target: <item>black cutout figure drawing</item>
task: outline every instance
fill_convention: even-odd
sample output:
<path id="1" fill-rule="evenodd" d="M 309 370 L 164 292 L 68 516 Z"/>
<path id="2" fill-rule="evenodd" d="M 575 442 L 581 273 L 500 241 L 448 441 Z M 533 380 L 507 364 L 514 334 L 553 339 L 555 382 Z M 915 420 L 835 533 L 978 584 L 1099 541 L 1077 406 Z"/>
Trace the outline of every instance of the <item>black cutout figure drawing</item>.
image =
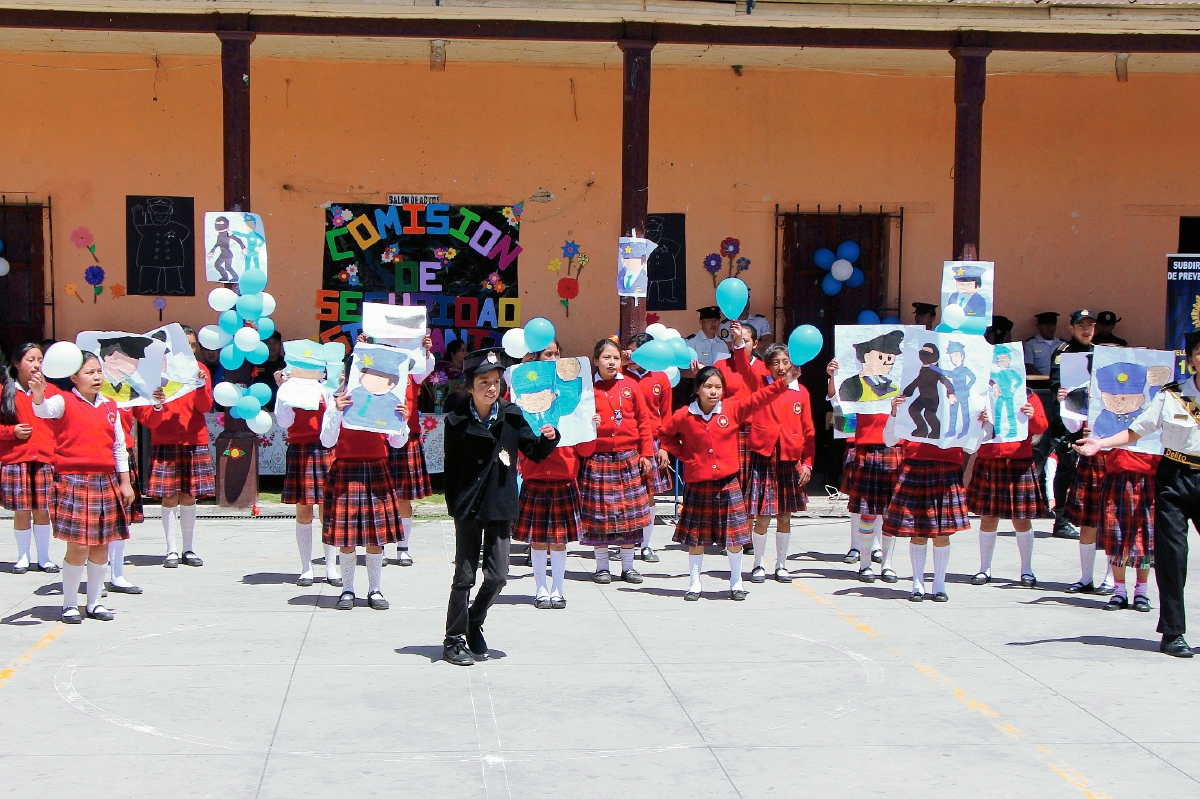
<path id="1" fill-rule="evenodd" d="M 220 251 L 212 266 L 217 270 L 224 282 L 238 282 L 239 278 L 233 266 L 233 255 L 230 242 L 236 242 L 244 254 L 247 249 L 246 245 L 237 235 L 229 233 L 229 221 L 226 217 L 222 216 L 215 219 L 214 228 L 218 233 L 216 243 L 209 251 L 209 255 Z"/>
<path id="2" fill-rule="evenodd" d="M 919 349 L 919 358 L 922 364 L 917 376 L 902 392 L 904 398 L 916 396 L 909 406 L 908 412 L 915 425 L 913 437 L 937 440 L 941 438 L 941 423 L 938 416 L 940 402 L 939 385 L 945 386 L 948 403 L 953 406 L 956 402 L 954 386 L 936 365 L 941 357 L 937 346 L 931 343 L 926 343 Z"/>

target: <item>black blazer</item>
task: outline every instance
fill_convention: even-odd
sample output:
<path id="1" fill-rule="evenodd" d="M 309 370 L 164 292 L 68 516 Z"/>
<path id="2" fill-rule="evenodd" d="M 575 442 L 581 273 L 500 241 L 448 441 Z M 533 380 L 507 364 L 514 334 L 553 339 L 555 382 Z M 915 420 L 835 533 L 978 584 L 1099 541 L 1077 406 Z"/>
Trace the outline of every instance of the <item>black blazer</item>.
<path id="1" fill-rule="evenodd" d="M 481 523 L 516 520 L 518 514 L 517 469 L 517 452 L 536 462 L 542 461 L 554 451 L 559 441 L 544 438 L 531 428 L 517 405 L 500 398 L 498 419 L 489 426 L 479 423 L 471 412 L 471 397 L 467 396 L 444 419 L 444 486 L 447 508 L 451 517 L 473 519 Z"/>

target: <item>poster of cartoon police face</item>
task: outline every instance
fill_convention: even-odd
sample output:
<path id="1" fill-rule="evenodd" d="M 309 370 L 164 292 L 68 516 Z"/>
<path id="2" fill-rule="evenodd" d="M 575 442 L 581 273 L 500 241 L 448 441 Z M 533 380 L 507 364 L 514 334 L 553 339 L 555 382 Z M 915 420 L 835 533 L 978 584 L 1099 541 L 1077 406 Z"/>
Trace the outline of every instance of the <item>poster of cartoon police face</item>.
<path id="1" fill-rule="evenodd" d="M 1059 414 L 1064 427 L 1070 432 L 1075 433 L 1082 429 L 1087 420 L 1089 404 L 1089 389 L 1091 380 L 1092 354 L 1080 352 L 1078 353 L 1063 353 L 1058 356 L 1060 387 L 1066 390 L 1066 395 L 1059 403 Z"/>
<path id="2" fill-rule="evenodd" d="M 408 374 L 407 370 L 408 356 L 403 351 L 380 345 L 357 343 L 353 351 L 351 366 L 345 390 L 353 403 L 343 411 L 343 426 L 350 429 L 387 433 L 399 433 L 408 431 L 406 417 L 397 412 L 405 402 Z"/>
<path id="3" fill-rule="evenodd" d="M 152 395 L 158 388 L 166 386 L 165 368 L 167 347 L 163 340 L 145 335 L 133 334 L 121 331 L 83 331 L 78 334 L 75 343 L 82 351 L 96 354 L 102 365 L 103 379 L 100 395 L 115 401 L 120 408 L 153 404 Z"/>
<path id="4" fill-rule="evenodd" d="M 899 393 L 904 360 L 903 341 L 925 328 L 913 326 L 887 325 L 837 325 L 835 329 L 835 358 L 839 364 L 834 376 L 836 398 L 844 414 L 885 414 L 890 412 L 891 399 Z"/>
<path id="5" fill-rule="evenodd" d="M 265 273 L 267 269 L 267 247 L 262 219 L 258 214 L 235 211 L 205 212 L 204 236 L 206 278 L 209 282 L 228 283 L 237 283 L 246 269 L 260 269 Z"/>
<path id="6" fill-rule="evenodd" d="M 398 349 L 406 353 L 408 358 L 407 367 L 409 375 L 419 376 L 425 373 L 428 361 L 423 345 L 427 332 L 427 308 L 423 305 L 409 306 L 370 302 L 363 302 L 362 307 L 362 332 L 374 342 Z"/>
<path id="7" fill-rule="evenodd" d="M 1028 437 L 1028 418 L 1018 410 L 1026 404 L 1027 398 L 1023 347 L 1021 343 L 996 344 L 993 348 L 991 371 L 989 381 L 988 423 L 985 430 L 985 441 L 997 443 L 1023 441 Z"/>
<path id="8" fill-rule="evenodd" d="M 617 281 L 617 294 L 622 297 L 644 298 L 647 296 L 648 280 L 647 263 L 650 256 L 658 245 L 644 238 L 620 237 L 619 242 Z"/>
<path id="9" fill-rule="evenodd" d="M 146 336 L 163 342 L 166 348 L 163 367 L 164 382 L 163 387 L 166 401 L 170 402 L 187 394 L 196 389 L 201 383 L 198 373 L 199 366 L 190 342 L 181 325 L 177 323 L 171 323 L 147 332 Z"/>
<path id="10" fill-rule="evenodd" d="M 534 361 L 517 364 L 506 369 L 505 380 L 510 387 L 514 402 L 520 407 L 527 422 L 536 430 L 547 423 L 559 430 L 559 446 L 569 446 L 595 440 L 596 433 L 592 418 L 595 413 L 595 397 L 591 387 L 592 382 L 589 359 L 581 358 L 561 358 L 555 361 Z"/>
<path id="11" fill-rule="evenodd" d="M 979 418 L 980 411 L 988 404 L 992 348 L 981 336 L 921 330 L 906 336 L 903 346 L 904 365 L 900 395 L 906 399 L 897 412 L 895 430 L 899 439 L 936 445 L 941 448 L 958 448 L 975 449 L 983 437 L 983 425 Z"/>
<path id="12" fill-rule="evenodd" d="M 943 327 L 980 335 L 992 324 L 994 291 L 994 262 L 948 261 L 944 263 L 941 289 L 942 299 L 941 316 Z"/>
<path id="13" fill-rule="evenodd" d="M 1089 395 L 1088 421 L 1094 437 L 1105 438 L 1127 429 L 1149 405 L 1160 388 L 1174 378 L 1174 355 L 1170 352 L 1138 348 L 1123 348 L 1100 346 L 1093 351 L 1093 365 Z M 1125 448 L 1149 454 L 1162 455 L 1163 449 L 1158 430 Z"/>

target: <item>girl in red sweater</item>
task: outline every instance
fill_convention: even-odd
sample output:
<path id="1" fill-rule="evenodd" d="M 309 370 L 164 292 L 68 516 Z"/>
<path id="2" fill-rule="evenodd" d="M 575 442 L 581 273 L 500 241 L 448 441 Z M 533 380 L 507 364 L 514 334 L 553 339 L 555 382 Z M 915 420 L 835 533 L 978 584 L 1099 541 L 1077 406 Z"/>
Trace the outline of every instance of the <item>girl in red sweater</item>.
<path id="1" fill-rule="evenodd" d="M 750 361 L 750 368 L 757 379 L 748 383 L 741 372 L 736 369 L 732 357 L 724 358 L 715 362 L 713 366 L 719 370 L 725 383 L 726 389 L 723 399 L 727 401 L 747 397 L 756 386 L 768 376 L 768 370 L 761 360 L 753 354 L 757 339 L 757 329 L 751 325 L 739 326 L 736 335 L 731 322 L 728 346 L 732 352 L 734 348 L 741 347 L 747 348 Z M 750 483 L 750 457 L 751 449 L 749 445 L 751 426 L 748 419 L 739 430 L 738 446 L 739 466 L 739 477 L 744 493 Z M 754 520 L 752 509 L 748 507 L 752 524 Z M 693 369 L 700 368 L 694 364 Z"/>
<path id="2" fill-rule="evenodd" d="M 100 395 L 104 372 L 96 355 L 85 352 L 80 368 L 70 378 L 74 390 L 47 396 L 44 378 L 39 371 L 29 379 L 35 416 L 53 421 L 50 426 L 55 435 L 55 471 L 54 536 L 68 543 L 63 570 L 63 623 L 77 624 L 83 621 L 75 599 L 86 563 L 87 576 L 87 617 L 100 620 L 113 620 L 113 613 L 99 603 L 107 568 L 109 542 L 129 538 L 127 509 L 135 497 L 130 483 L 124 433 L 116 404 Z"/>
<path id="3" fill-rule="evenodd" d="M 199 387 L 183 396 L 163 404 L 164 396 L 162 389 L 155 390 L 155 406 L 138 406 L 133 409 L 134 418 L 151 430 L 150 473 L 145 492 L 146 496 L 160 499 L 167 553 L 162 565 L 167 568 L 177 568 L 180 562 L 190 566 L 202 566 L 203 562 L 193 549 L 196 517 L 196 498 L 215 497 L 215 477 L 204 414 L 213 408 L 211 377 L 206 367 L 200 363 L 197 376 Z M 177 517 L 184 545 L 181 554 L 176 542 L 174 521 Z M 184 330 L 195 352 L 198 348 L 195 332 L 185 325 Z"/>
<path id="4" fill-rule="evenodd" d="M 941 449 L 932 444 L 903 441 L 902 445 L 904 458 L 894 493 L 883 515 L 883 536 L 904 537 L 910 539 L 910 558 L 913 570 L 913 584 L 910 601 L 919 602 L 924 599 L 924 577 L 928 540 L 933 539 L 934 561 L 933 602 L 946 602 L 945 577 L 948 564 L 950 535 L 970 528 L 961 475 L 966 453 L 962 448 Z M 892 399 L 891 413 L 883 435 L 887 446 L 896 446 L 895 418 L 898 408 L 907 400 L 903 395 Z"/>
<path id="5" fill-rule="evenodd" d="M 415 376 L 410 373 L 406 390 L 406 406 L 409 410 L 408 422 L 409 433 L 403 447 L 389 449 L 389 465 L 396 490 L 401 526 L 401 537 L 397 544 L 397 563 L 402 566 L 411 566 L 413 562 L 409 552 L 409 541 L 413 520 L 412 501 L 433 495 L 421 438 L 422 432 L 418 402 L 421 382 L 434 370 L 435 360 L 432 355 L 432 339 L 427 335 L 423 342 L 426 358 L 423 370 Z"/>
<path id="6" fill-rule="evenodd" d="M 793 365 L 783 378 L 767 388 L 734 400 L 723 400 L 724 382 L 717 367 L 704 367 L 697 373 L 695 397 L 690 405 L 675 412 L 661 428 L 660 437 L 662 448 L 682 461 L 686 481 L 680 517 L 673 539 L 689 548 L 690 583 L 684 598 L 688 601 L 697 601 L 701 593 L 701 572 L 705 545 L 717 544 L 725 547 L 729 561 L 731 597 L 738 602 L 746 598 L 741 575 L 742 548 L 750 539 L 749 521 L 738 475 L 737 442 L 739 429 L 758 410 L 768 406 L 788 391 L 790 382 L 798 379 L 801 371 Z"/>
<path id="7" fill-rule="evenodd" d="M 1118 448 L 1105 453 L 1105 474 L 1101 491 L 1103 507 L 1098 526 L 1098 547 L 1105 552 L 1114 576 L 1115 590 L 1104 610 L 1115 611 L 1129 607 L 1125 570 L 1131 566 L 1137 571 L 1132 603 L 1134 609 L 1143 613 L 1151 610 L 1147 586 L 1149 573 L 1154 564 L 1154 527 L 1156 508 L 1156 493 L 1155 476 L 1162 456 Z"/>
<path id="8" fill-rule="evenodd" d="M 778 582 L 792 582 L 786 565 L 791 529 L 791 513 L 806 509 L 805 486 L 809 483 L 815 452 L 815 433 L 812 420 L 810 399 L 807 388 L 792 380 L 783 396 L 755 412 L 751 418 L 749 442 L 749 480 L 744 489 L 749 514 L 753 521 L 754 565 L 749 579 L 752 583 L 763 583 L 766 578 L 764 563 L 767 531 L 772 515 L 776 520 L 776 559 L 774 575 Z M 748 346 L 734 346 L 732 361 L 743 380 L 755 391 L 786 378 L 792 366 L 786 345 L 774 344 L 766 351 L 764 360 L 770 375 L 764 376 L 752 370 Z M 734 322 L 730 324 L 731 337 L 737 339 L 741 326 Z"/>
<path id="9" fill-rule="evenodd" d="M 652 504 L 645 481 L 657 461 L 660 468 L 669 461 L 665 452 L 655 455 L 653 447 L 653 422 L 639 386 L 621 373 L 621 349 L 613 339 L 603 339 L 595 345 L 594 356 L 596 371 L 594 382 L 596 410 L 599 418 L 594 454 L 584 460 L 580 475 L 581 514 L 584 526 L 583 545 L 593 547 L 596 559 L 595 583 L 606 584 L 611 582 L 608 547 L 615 544 L 622 548 L 622 580 L 634 584 L 643 582 L 642 577 L 633 567 L 634 549 L 642 539 L 644 528 L 653 522 Z"/>
<path id="10" fill-rule="evenodd" d="M 996 543 L 998 523 L 1002 519 L 1012 520 L 1021 561 L 1021 584 L 1028 588 L 1038 585 L 1031 566 L 1034 536 L 1030 520 L 1045 515 L 1046 502 L 1033 459 L 1032 438 L 1047 432 L 1048 421 L 1039 398 L 1029 390 L 1026 403 L 1017 410 L 1028 420 L 1028 436 L 1024 441 L 986 444 L 980 447 L 967 491 L 967 503 L 970 511 L 981 516 L 979 540 L 980 556 L 980 571 L 970 579 L 975 586 L 990 583 L 992 558 Z"/>
<path id="11" fill-rule="evenodd" d="M 645 370 L 632 361 L 632 353 L 641 346 L 652 339 L 648 334 L 640 333 L 630 337 L 622 354 L 622 370 L 626 378 L 637 382 L 650 415 L 655 452 L 659 450 L 658 432 L 663 421 L 672 414 L 672 388 L 666 373 L 659 371 L 653 372 Z M 670 468 L 657 463 L 646 478 L 647 490 L 651 496 L 673 492 L 673 480 Z M 640 556 L 644 562 L 660 562 L 660 557 L 652 550 L 651 541 L 653 527 L 653 521 L 643 529 Z"/>
<path id="12" fill-rule="evenodd" d="M 50 511 L 53 505 L 53 471 L 54 435 L 48 424 L 35 416 L 32 407 L 31 378 L 41 376 L 42 350 L 38 344 L 26 343 L 14 350 L 11 365 L 4 371 L 3 388 L 0 397 L 0 504 L 14 513 L 14 530 L 18 554 L 11 571 L 21 575 L 30 569 L 31 539 L 36 542 L 37 559 L 32 567 L 47 573 L 57 573 L 60 569 L 50 558 Z M 45 391 L 50 397 L 59 392 L 49 385 Z"/>

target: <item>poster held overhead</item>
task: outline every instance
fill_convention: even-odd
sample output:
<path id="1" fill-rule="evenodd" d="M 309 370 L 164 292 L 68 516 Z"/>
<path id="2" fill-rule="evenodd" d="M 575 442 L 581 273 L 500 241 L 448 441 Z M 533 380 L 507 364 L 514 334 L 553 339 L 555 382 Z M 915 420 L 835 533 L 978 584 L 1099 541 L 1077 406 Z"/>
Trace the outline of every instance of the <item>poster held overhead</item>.
<path id="1" fill-rule="evenodd" d="M 399 413 L 399 408 L 404 404 L 407 385 L 407 354 L 400 350 L 380 345 L 357 343 L 353 351 L 351 367 L 345 390 L 353 403 L 343 411 L 343 426 L 350 429 L 396 434 L 409 432 L 406 417 Z"/>
<path id="2" fill-rule="evenodd" d="M 617 276 L 617 295 L 623 297 L 646 298 L 648 284 L 647 261 L 658 245 L 654 242 L 647 239 L 634 237 L 620 237 Z"/>
<path id="3" fill-rule="evenodd" d="M 890 400 L 900 392 L 900 378 L 903 373 L 904 355 L 903 343 L 905 338 L 925 329 L 913 326 L 887 325 L 837 325 L 835 329 L 834 353 L 839 367 L 834 376 L 835 395 L 845 414 L 865 413 L 869 414 L 890 413 Z"/>
<path id="4" fill-rule="evenodd" d="M 941 289 L 943 324 L 952 329 L 960 329 L 964 332 L 980 335 L 991 325 L 994 307 L 994 263 L 978 261 L 944 261 Z"/>

